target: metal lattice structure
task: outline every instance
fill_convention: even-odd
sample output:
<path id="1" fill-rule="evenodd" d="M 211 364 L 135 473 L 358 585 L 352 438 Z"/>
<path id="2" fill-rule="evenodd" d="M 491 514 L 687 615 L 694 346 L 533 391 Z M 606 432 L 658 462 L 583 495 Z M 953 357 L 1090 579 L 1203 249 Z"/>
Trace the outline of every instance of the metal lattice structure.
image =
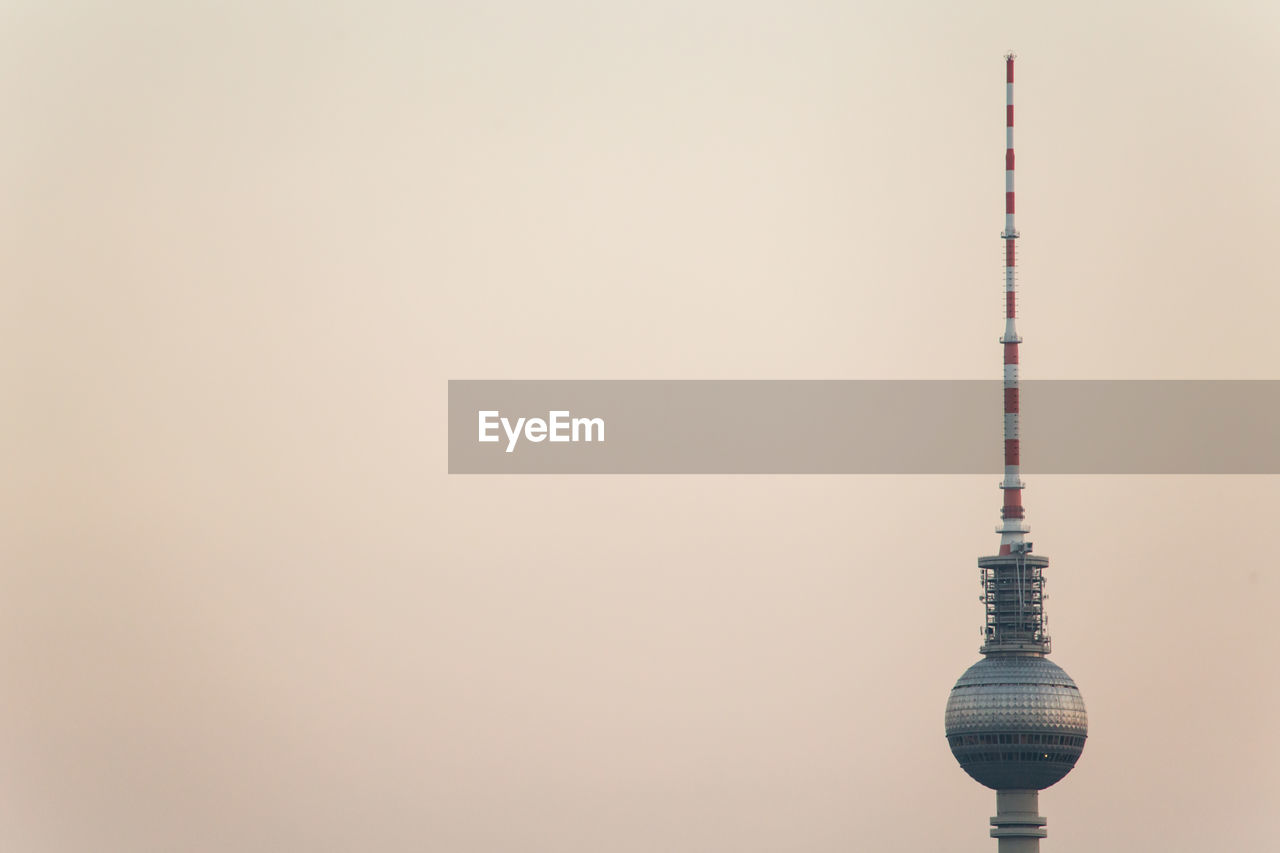
<path id="1" fill-rule="evenodd" d="M 989 654 L 1001 651 L 1047 653 L 1052 649 L 1046 629 L 1047 618 L 1044 609 L 1044 571 L 1050 563 L 1046 557 L 1030 554 L 1030 543 L 1024 543 L 1013 554 L 979 558 L 981 598 L 985 609 L 983 654 Z"/>

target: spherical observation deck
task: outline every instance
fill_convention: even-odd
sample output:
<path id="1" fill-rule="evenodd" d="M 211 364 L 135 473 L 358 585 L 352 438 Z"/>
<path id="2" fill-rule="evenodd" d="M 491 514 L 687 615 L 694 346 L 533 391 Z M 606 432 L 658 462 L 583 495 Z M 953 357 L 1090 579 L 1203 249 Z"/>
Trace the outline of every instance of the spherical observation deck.
<path id="1" fill-rule="evenodd" d="M 1069 675 L 1052 661 L 1037 655 L 996 655 L 979 660 L 963 674 L 952 689 L 946 710 L 945 727 L 951 750 L 963 769 L 979 783 L 996 790 L 1042 790 L 1061 780 L 1076 764 L 1087 736 L 1087 714 L 1079 689 Z"/>

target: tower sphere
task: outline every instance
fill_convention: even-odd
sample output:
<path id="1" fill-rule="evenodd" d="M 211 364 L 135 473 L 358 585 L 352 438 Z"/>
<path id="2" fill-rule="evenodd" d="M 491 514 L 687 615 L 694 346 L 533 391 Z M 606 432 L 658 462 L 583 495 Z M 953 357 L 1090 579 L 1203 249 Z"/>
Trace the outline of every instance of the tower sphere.
<path id="1" fill-rule="evenodd" d="M 979 783 L 996 790 L 1048 788 L 1066 776 L 1080 756 L 1087 734 L 1087 714 L 1079 689 L 1067 673 L 1049 659 L 1036 655 L 999 655 L 985 658 L 972 665 L 957 681 L 950 694 L 945 713 L 945 730 L 951 750 L 963 769 Z"/>

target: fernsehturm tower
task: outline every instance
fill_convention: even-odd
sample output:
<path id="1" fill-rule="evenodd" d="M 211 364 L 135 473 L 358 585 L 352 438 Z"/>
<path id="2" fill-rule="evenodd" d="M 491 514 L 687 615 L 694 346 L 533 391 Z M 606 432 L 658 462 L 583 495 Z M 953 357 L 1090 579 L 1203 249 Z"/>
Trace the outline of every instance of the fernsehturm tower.
<path id="1" fill-rule="evenodd" d="M 1033 554 L 1022 499 L 1020 468 L 1018 364 L 1020 339 L 1016 326 L 1016 247 L 1013 127 L 1014 53 L 1006 54 L 1006 202 L 1004 231 L 1001 235 L 1005 248 L 1005 329 L 1000 341 L 1003 347 L 1004 477 L 1000 486 L 1003 496 L 999 554 L 978 558 L 985 614 L 983 658 L 966 670 L 953 687 L 946 707 L 945 728 L 952 753 L 969 776 L 997 792 L 996 816 L 991 818 L 991 835 L 998 839 L 998 853 L 1027 853 L 1038 851 L 1046 820 L 1038 814 L 1038 792 L 1060 781 L 1076 764 L 1088 733 L 1085 706 L 1077 686 L 1064 670 L 1048 659 L 1050 640 L 1045 628 L 1044 595 L 1046 556 Z"/>

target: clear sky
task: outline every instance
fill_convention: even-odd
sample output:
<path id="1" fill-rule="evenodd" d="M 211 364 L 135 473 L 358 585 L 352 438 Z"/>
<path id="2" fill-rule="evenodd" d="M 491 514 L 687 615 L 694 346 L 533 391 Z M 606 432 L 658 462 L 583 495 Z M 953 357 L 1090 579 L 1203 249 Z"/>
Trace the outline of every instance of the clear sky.
<path id="1" fill-rule="evenodd" d="M 1015 48 L 1023 375 L 1028 378 L 1280 378 L 1274 240 L 1280 225 L 1280 7 L 1273 3 L 538 2 L 372 3 L 5 3 L 0 38 L 4 387 L 0 618 L 0 847 L 25 851 L 405 851 L 545 853 L 987 851 L 995 797 L 958 769 L 943 739 L 942 712 L 952 682 L 979 655 L 976 557 L 995 550 L 999 472 L 986 477 L 452 477 L 445 474 L 445 380 L 464 378 L 995 378 L 1001 362 L 1004 52 Z M 1037 550 L 1048 555 L 1052 657 L 1079 682 L 1090 711 L 1091 736 L 1078 769 L 1040 798 L 1052 850 L 1240 850 L 1272 847 L 1280 780 L 1275 477 L 1029 477 L 1025 498 Z"/>

